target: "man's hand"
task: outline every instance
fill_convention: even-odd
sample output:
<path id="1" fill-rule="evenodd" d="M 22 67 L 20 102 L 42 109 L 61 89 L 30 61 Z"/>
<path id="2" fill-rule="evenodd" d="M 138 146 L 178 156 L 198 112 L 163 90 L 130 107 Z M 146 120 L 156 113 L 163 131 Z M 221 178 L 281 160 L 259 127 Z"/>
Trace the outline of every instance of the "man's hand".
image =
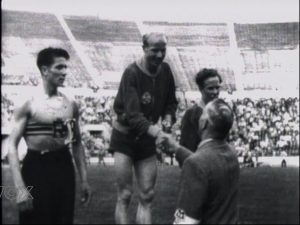
<path id="1" fill-rule="evenodd" d="M 156 136 L 156 145 L 158 149 L 159 150 L 164 152 L 168 151 L 169 147 L 167 140 L 167 134 L 162 131 L 159 131 Z"/>
<path id="2" fill-rule="evenodd" d="M 164 120 L 162 121 L 163 131 L 167 133 L 171 133 L 172 131 L 171 132 L 172 126 L 172 119 L 171 115 L 166 115 Z"/>
<path id="3" fill-rule="evenodd" d="M 33 201 L 32 196 L 31 196 L 26 188 L 23 188 L 22 191 L 22 195 L 20 196 L 21 197 L 16 199 L 16 202 L 20 211 L 31 211 L 33 208 Z"/>
<path id="4" fill-rule="evenodd" d="M 81 207 L 84 208 L 88 206 L 90 202 L 92 197 L 92 193 L 89 186 L 87 182 L 83 182 L 81 185 Z"/>
<path id="5" fill-rule="evenodd" d="M 178 149 L 180 146 L 173 138 L 171 135 L 167 134 L 165 134 L 165 136 L 163 138 L 166 143 L 167 141 L 168 149 L 162 149 L 162 151 L 167 152 L 171 152 L 176 153 Z"/>

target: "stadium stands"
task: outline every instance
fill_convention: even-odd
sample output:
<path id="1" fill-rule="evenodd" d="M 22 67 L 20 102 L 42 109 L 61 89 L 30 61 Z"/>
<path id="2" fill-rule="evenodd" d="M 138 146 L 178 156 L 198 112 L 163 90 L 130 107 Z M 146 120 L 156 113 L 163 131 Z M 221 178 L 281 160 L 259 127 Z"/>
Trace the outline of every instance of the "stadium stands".
<path id="1" fill-rule="evenodd" d="M 174 71 L 176 81 L 180 84 L 181 89 L 196 91 L 199 90 L 194 81 L 194 77 L 199 70 L 206 67 L 215 68 L 219 70 L 222 75 L 224 83 L 224 89 L 236 90 L 235 83 L 232 69 L 228 69 L 232 66 L 228 63 L 229 37 L 226 23 L 224 24 L 183 23 L 155 22 L 145 21 L 144 24 L 145 26 L 164 30 L 167 35 L 168 33 L 168 41 L 170 46 L 176 48 L 177 54 L 175 50 L 171 51 L 171 58 L 170 63 Z M 177 55 L 180 57 L 173 57 L 172 55 Z M 169 49 L 167 55 L 170 52 Z"/>
<path id="2" fill-rule="evenodd" d="M 212 46 L 225 47 L 229 47 L 229 38 L 226 24 L 224 23 L 219 24 L 191 23 L 177 23 L 161 22 L 145 21 L 143 24 L 148 27 L 158 27 L 164 30 L 166 34 L 168 34 L 169 39 L 168 39 L 170 46 L 186 46 L 184 47 L 193 46 Z"/>
<path id="3" fill-rule="evenodd" d="M 63 40 L 67 41 L 68 39 L 64 32 L 63 28 L 61 27 L 59 22 L 53 14 L 43 13 L 26 12 L 20 11 L 2 10 L 2 36 L 9 37 L 19 37 L 23 39 L 39 38 L 40 39 L 52 39 Z"/>
<path id="4" fill-rule="evenodd" d="M 184 91 L 192 90 L 188 77 L 187 77 L 182 65 L 182 62 L 179 55 L 177 48 L 173 47 L 168 47 L 168 48 L 165 60 L 171 67 L 174 77 L 175 83 L 177 87 Z"/>
<path id="5" fill-rule="evenodd" d="M 120 41 L 123 45 L 127 43 L 127 45 L 131 45 L 132 41 L 134 43 L 138 42 L 139 43 L 141 39 L 141 35 L 136 24 L 130 21 L 118 21 L 102 20 L 96 17 L 69 16 L 64 16 L 65 20 L 72 32 L 76 40 L 81 41 L 99 42 L 97 41 L 106 42 L 118 45 Z"/>
<path id="6" fill-rule="evenodd" d="M 3 68 L 2 84 L 13 84 L 37 86 L 40 80 L 40 74 L 36 65 L 36 54 L 42 49 L 50 46 L 55 47 L 61 47 L 66 49 L 71 55 L 70 64 L 70 69 L 69 74 L 72 76 L 67 76 L 66 85 L 70 87 L 80 87 L 86 82 L 88 86 L 94 84 L 67 37 L 63 29 L 55 16 L 51 14 L 26 12 L 3 10 L 2 19 L 2 59 L 4 63 Z"/>
<path id="7" fill-rule="evenodd" d="M 2 77 L 2 84 L 27 85 L 38 85 L 40 76 L 34 62 L 36 54 L 42 48 L 50 46 L 60 46 L 69 51 L 72 57 L 69 76 L 66 82 L 67 87 L 89 87 L 97 89 L 97 80 L 92 79 L 72 45 L 55 15 L 51 14 L 3 10 L 2 21 L 3 40 L 2 55 L 3 68 Z M 169 44 L 166 60 L 171 66 L 175 77 L 176 86 L 181 90 L 194 91 L 198 90 L 193 80 L 195 75 L 201 68 L 212 67 L 219 70 L 223 78 L 224 89 L 236 90 L 235 72 L 231 61 L 229 34 L 227 24 L 223 23 L 180 23 L 145 21 L 141 24 L 143 28 L 156 28 L 164 30 L 168 36 Z M 243 70 L 241 75 L 243 84 L 245 90 L 259 89 L 266 90 L 273 90 L 282 85 L 277 82 L 265 83 L 266 80 L 272 81 L 271 77 L 286 71 L 293 74 L 296 69 L 298 63 L 281 60 L 295 55 L 295 50 L 299 44 L 299 23 L 272 23 L 268 24 L 234 24 L 234 29 L 236 36 L 237 44 L 244 62 Z M 104 20 L 95 16 L 62 16 L 73 35 L 83 49 L 84 57 L 88 57 L 99 76 L 108 72 L 122 73 L 126 66 L 142 55 L 141 42 L 141 33 L 137 24 L 133 21 Z M 111 81 L 106 81 L 103 88 L 118 88 L 118 82 Z M 18 67 L 14 66 L 18 63 Z"/>
<path id="8" fill-rule="evenodd" d="M 299 155 L 299 98 L 289 98 L 259 98 L 254 100 L 249 98 L 245 98 L 226 100 L 233 108 L 235 115 L 235 121 L 232 129 L 230 133 L 229 140 L 231 144 L 235 145 L 240 156 L 246 151 L 256 151 L 263 156 L 279 156 L 283 151 L 290 155 Z M 76 99 L 79 105 L 81 126 L 88 124 L 107 124 L 111 131 L 112 120 L 115 114 L 112 108 L 115 96 L 110 96 L 92 97 L 76 95 Z M 1 96 L 2 126 L 9 124 L 14 108 L 14 104 L 10 97 L 5 94 Z M 187 108 L 198 102 L 188 98 L 184 99 L 180 98 L 180 107 L 177 112 L 177 121 L 173 128 L 173 134 L 178 140 L 180 136 L 180 125 L 182 117 Z"/>
<path id="9" fill-rule="evenodd" d="M 129 64 L 133 62 L 142 55 L 142 48 L 140 42 L 138 46 L 125 46 L 127 45 L 119 46 L 111 46 L 104 44 L 101 42 L 80 42 L 84 48 L 86 53 L 91 60 L 94 67 L 98 70 L 100 74 L 104 71 L 119 71 L 123 72 L 123 71 Z"/>
<path id="10" fill-rule="evenodd" d="M 59 21 L 54 14 L 2 10 L 2 85 L 15 85 L 36 86 L 40 83 L 41 77 L 36 64 L 36 55 L 41 49 L 51 46 L 64 48 L 71 54 L 70 70 L 65 83 L 66 87 L 79 88 L 91 88 L 96 92 L 99 88 L 97 84 L 98 80 L 93 80 L 82 61 L 65 32 Z M 295 80 L 294 74 L 299 72 L 299 23 L 243 24 L 234 24 L 234 30 L 240 56 L 243 62 L 241 74 L 244 90 L 275 90 L 284 86 L 291 89 L 299 88 L 299 81 Z M 168 36 L 169 44 L 165 61 L 169 63 L 173 72 L 177 90 L 182 92 L 199 91 L 193 79 L 198 71 L 203 68 L 216 68 L 220 73 L 223 79 L 223 90 L 236 90 L 236 82 L 233 65 L 228 26 L 224 23 L 207 24 L 203 23 L 178 23 L 145 21 L 141 24 L 143 28 L 157 28 L 164 31 Z M 244 150 L 258 148 L 262 155 L 277 155 L 286 150 L 289 155 L 299 154 L 299 140 L 295 135 L 299 130 L 299 98 L 276 98 L 254 99 L 241 97 L 230 102 L 236 114 L 236 127 L 232 131 L 230 138 L 232 143 Z M 127 65 L 133 62 L 143 54 L 141 43 L 142 38 L 140 28 L 134 21 L 127 21 L 105 20 L 97 17 L 69 16 L 62 16 L 75 39 L 97 73 L 93 78 L 99 76 L 99 80 L 104 81 L 103 88 L 110 90 L 118 90 L 120 77 Z M 82 124 L 93 124 L 106 123 L 111 124 L 111 120 L 114 115 L 112 108 L 113 96 L 104 98 L 76 96 L 80 106 Z M 15 103 L 3 93 L 1 102 L 2 112 L 2 124 L 9 124 Z M 187 108 L 194 104 L 192 100 L 184 97 L 180 101 L 177 124 L 174 125 L 174 133 L 178 136 L 180 119 Z M 285 81 L 280 81 L 284 75 Z"/>
<path id="11" fill-rule="evenodd" d="M 244 68 L 242 76 L 244 81 L 244 86 L 245 90 L 252 90 L 256 89 L 267 90 L 282 88 L 299 88 L 299 81 L 295 83 L 295 77 L 297 77 L 297 67 L 299 67 L 299 46 L 299 23 L 293 22 L 295 23 L 279 23 L 257 24 L 235 24 L 234 28 L 236 36 L 237 44 L 244 62 Z M 277 80 L 282 80 L 284 75 L 285 83 L 291 79 L 292 80 L 288 84 L 278 83 Z M 293 79 L 289 74 L 294 73 Z"/>
<path id="12" fill-rule="evenodd" d="M 261 50 L 272 50 L 295 49 L 299 44 L 299 25 L 298 21 L 293 23 L 279 23 L 257 24 L 235 24 L 234 28 L 236 36 L 238 46 L 240 49 Z"/>
<path id="13" fill-rule="evenodd" d="M 186 75 L 190 83 L 190 85 L 194 91 L 199 90 L 195 83 L 194 79 L 195 75 L 200 69 L 205 68 L 215 68 L 219 71 L 222 76 L 224 84 L 223 90 L 230 88 L 231 90 L 235 90 L 235 82 L 233 72 L 229 67 L 228 58 L 228 49 L 211 47 L 185 48 L 178 48 L 179 56 Z"/>

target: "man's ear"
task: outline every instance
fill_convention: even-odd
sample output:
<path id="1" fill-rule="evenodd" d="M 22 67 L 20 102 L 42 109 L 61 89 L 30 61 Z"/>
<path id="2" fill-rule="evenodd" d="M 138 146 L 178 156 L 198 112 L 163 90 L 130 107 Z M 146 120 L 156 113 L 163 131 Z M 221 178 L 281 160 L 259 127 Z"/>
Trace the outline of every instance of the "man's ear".
<path id="1" fill-rule="evenodd" d="M 48 70 L 47 66 L 42 66 L 41 68 L 41 72 L 43 76 L 46 76 L 48 71 Z"/>

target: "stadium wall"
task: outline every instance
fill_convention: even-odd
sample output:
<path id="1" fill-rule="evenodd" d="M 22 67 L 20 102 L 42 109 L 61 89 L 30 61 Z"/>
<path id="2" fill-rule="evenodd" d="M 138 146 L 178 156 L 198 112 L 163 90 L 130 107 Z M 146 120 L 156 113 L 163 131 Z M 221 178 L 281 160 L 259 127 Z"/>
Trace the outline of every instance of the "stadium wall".
<path id="1" fill-rule="evenodd" d="M 287 167 L 299 167 L 299 156 L 290 156 L 282 157 L 278 156 L 272 157 L 272 156 L 270 157 L 259 157 L 258 159 L 258 163 L 262 163 L 270 165 L 272 167 L 282 166 L 281 165 L 281 163 L 283 159 L 286 161 Z M 243 157 L 239 157 L 239 162 L 242 163 L 243 161 Z M 255 157 L 252 158 L 253 162 L 257 161 L 256 160 Z"/>

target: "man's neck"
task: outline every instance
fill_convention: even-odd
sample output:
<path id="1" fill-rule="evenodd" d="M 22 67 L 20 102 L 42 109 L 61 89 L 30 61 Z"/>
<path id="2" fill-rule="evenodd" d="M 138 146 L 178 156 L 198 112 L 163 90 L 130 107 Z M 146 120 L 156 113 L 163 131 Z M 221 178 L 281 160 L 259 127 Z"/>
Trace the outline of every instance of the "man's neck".
<path id="1" fill-rule="evenodd" d="M 208 101 L 202 97 L 201 99 L 205 105 L 208 104 L 209 101 Z"/>
<path id="2" fill-rule="evenodd" d="M 206 104 L 202 98 L 201 97 L 199 104 L 200 107 L 203 108 L 204 108 Z"/>
<path id="3" fill-rule="evenodd" d="M 158 69 L 159 67 L 152 66 L 145 61 L 145 66 L 146 68 L 149 72 L 151 74 L 154 76 L 157 75 Z"/>
<path id="4" fill-rule="evenodd" d="M 137 59 L 137 64 L 140 69 L 146 74 L 150 76 L 155 76 L 159 73 L 161 66 L 157 67 L 151 67 L 149 64 L 148 65 L 146 60 L 145 57 L 143 57 L 138 60 Z"/>
<path id="5" fill-rule="evenodd" d="M 58 94 L 58 90 L 57 86 L 50 85 L 49 83 L 44 81 L 43 85 L 44 89 L 44 92 L 47 96 L 52 97 L 57 96 Z"/>

